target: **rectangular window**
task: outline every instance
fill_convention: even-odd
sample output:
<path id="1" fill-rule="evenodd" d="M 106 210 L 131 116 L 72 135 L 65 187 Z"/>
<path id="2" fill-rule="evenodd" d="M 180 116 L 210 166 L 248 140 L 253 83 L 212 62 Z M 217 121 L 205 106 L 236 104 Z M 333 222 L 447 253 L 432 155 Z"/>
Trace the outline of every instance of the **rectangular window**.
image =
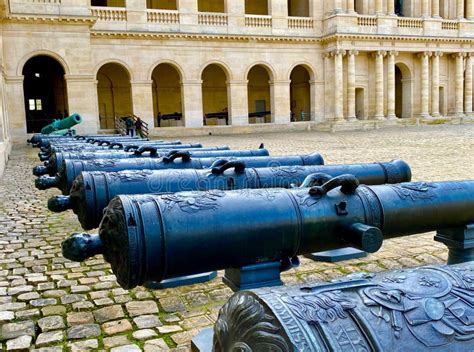
<path id="1" fill-rule="evenodd" d="M 28 100 L 29 110 L 32 111 L 36 110 L 35 105 L 35 101 L 34 99 L 30 99 Z"/>
<path id="2" fill-rule="evenodd" d="M 42 100 L 40 99 L 36 99 L 36 110 L 41 111 L 42 109 Z"/>

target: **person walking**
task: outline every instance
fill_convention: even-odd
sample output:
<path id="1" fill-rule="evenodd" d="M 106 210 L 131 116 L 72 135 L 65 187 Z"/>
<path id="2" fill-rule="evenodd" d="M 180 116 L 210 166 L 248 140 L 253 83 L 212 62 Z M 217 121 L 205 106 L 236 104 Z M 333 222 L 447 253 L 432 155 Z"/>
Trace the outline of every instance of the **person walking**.
<path id="1" fill-rule="evenodd" d="M 132 138 L 134 135 L 134 123 L 132 117 L 128 117 L 125 122 L 126 126 L 126 134 L 131 136 Z"/>
<path id="2" fill-rule="evenodd" d="M 136 134 L 142 138 L 144 138 L 142 127 L 143 127 L 143 123 L 141 119 L 139 118 L 138 117 L 135 123 Z"/>

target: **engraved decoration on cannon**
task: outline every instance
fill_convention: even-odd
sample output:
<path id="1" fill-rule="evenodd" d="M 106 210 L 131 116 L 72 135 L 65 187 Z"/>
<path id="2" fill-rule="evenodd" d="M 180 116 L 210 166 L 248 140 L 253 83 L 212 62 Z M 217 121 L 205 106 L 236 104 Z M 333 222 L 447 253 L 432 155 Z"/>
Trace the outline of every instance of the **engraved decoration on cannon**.
<path id="1" fill-rule="evenodd" d="M 389 273 L 354 275 L 328 283 L 275 289 L 268 288 L 251 291 L 242 291 L 234 294 L 222 308 L 214 328 L 214 351 L 230 351 L 240 347 L 244 351 L 262 351 L 260 343 L 270 343 L 276 335 L 279 342 L 273 346 L 272 351 L 446 351 L 472 351 L 474 347 L 474 262 L 453 266 L 436 266 L 399 270 Z"/>

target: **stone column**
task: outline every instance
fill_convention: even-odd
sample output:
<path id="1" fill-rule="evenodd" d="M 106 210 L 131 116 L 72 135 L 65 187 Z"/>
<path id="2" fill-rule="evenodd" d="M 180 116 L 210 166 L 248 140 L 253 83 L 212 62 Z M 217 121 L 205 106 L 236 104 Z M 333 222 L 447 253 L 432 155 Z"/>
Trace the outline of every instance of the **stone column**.
<path id="1" fill-rule="evenodd" d="M 290 123 L 291 106 L 290 105 L 290 80 L 280 80 L 276 81 L 270 81 L 271 95 L 271 104 L 272 122 L 276 124 L 285 124 Z"/>
<path id="2" fill-rule="evenodd" d="M 395 9 L 394 2 L 396 1 L 392 0 L 388 0 L 387 5 L 387 9 L 388 15 L 392 16 L 395 15 Z"/>
<path id="3" fill-rule="evenodd" d="M 456 68 L 455 89 L 455 112 L 454 112 L 456 116 L 461 117 L 464 115 L 463 107 L 464 89 L 464 68 L 463 62 L 465 54 L 463 53 L 454 54 Z"/>
<path id="4" fill-rule="evenodd" d="M 439 87 L 440 83 L 439 64 L 439 59 L 442 53 L 438 52 L 434 52 L 432 58 L 432 81 L 431 85 L 432 89 L 431 96 L 431 117 L 440 117 L 439 104 Z"/>
<path id="5" fill-rule="evenodd" d="M 432 0 L 432 17 L 436 18 L 440 18 L 440 0 Z"/>
<path id="6" fill-rule="evenodd" d="M 233 80 L 233 81 L 228 82 L 229 110 L 229 125 L 246 125 L 249 123 L 248 114 L 248 80 Z"/>
<path id="7" fill-rule="evenodd" d="M 19 142 L 24 143 L 27 134 L 26 129 L 26 119 L 24 95 L 23 84 L 24 76 L 5 76 L 6 85 L 5 87 L 7 96 L 6 103 L 9 119 L 9 126 L 11 137 L 14 142 Z"/>
<path id="8" fill-rule="evenodd" d="M 183 113 L 185 127 L 203 127 L 203 115 L 202 92 L 202 80 L 188 80 L 186 81 L 182 81 L 181 85 Z"/>
<path id="9" fill-rule="evenodd" d="M 334 57 L 334 120 L 338 121 L 342 121 L 344 119 L 343 108 L 343 57 L 345 54 L 345 50 L 337 50 L 332 53 Z"/>
<path id="10" fill-rule="evenodd" d="M 464 18 L 464 1 L 466 0 L 457 0 L 456 6 L 456 10 L 457 18 L 460 19 Z"/>
<path id="11" fill-rule="evenodd" d="M 425 17 L 430 17 L 430 4 L 429 0 L 422 0 L 422 17 L 427 18 Z"/>
<path id="12" fill-rule="evenodd" d="M 472 20 L 474 17 L 474 10 L 473 5 L 474 7 L 474 1 L 472 0 L 467 0 L 466 3 L 466 18 Z"/>
<path id="13" fill-rule="evenodd" d="M 395 58 L 399 52 L 393 51 L 388 52 L 387 69 L 387 119 L 396 119 L 395 108 L 395 96 L 396 92 L 395 91 Z"/>
<path id="14" fill-rule="evenodd" d="M 356 120 L 356 111 L 355 102 L 356 98 L 355 83 L 355 56 L 358 55 L 358 51 L 352 50 L 348 52 L 347 65 L 347 113 L 348 113 L 347 120 L 352 121 Z"/>
<path id="15" fill-rule="evenodd" d="M 347 12 L 350 14 L 355 14 L 355 0 L 347 0 Z"/>
<path id="16" fill-rule="evenodd" d="M 429 118 L 429 62 L 430 52 L 423 52 L 418 55 L 421 59 L 421 101 L 420 105 L 421 107 L 421 111 L 420 115 L 424 118 Z"/>
<path id="17" fill-rule="evenodd" d="M 154 116 L 152 86 L 153 80 L 145 80 L 141 81 L 131 81 L 132 101 L 133 113 L 147 123 L 150 129 L 154 127 Z"/>
<path id="18" fill-rule="evenodd" d="M 376 101 L 376 106 L 374 119 L 381 120 L 385 120 L 384 113 L 384 61 L 385 51 L 379 51 L 374 53 L 375 61 L 375 69 L 376 81 L 375 83 L 376 87 L 375 91 Z"/>
<path id="19" fill-rule="evenodd" d="M 473 62 L 471 54 L 468 54 L 466 60 L 465 75 L 464 90 L 465 88 L 464 97 L 464 112 L 468 117 L 472 116 L 473 108 L 472 102 L 473 94 L 473 89 L 472 66 Z"/>
<path id="20" fill-rule="evenodd" d="M 334 0 L 334 9 L 333 13 L 341 13 L 342 11 L 342 0 Z"/>
<path id="21" fill-rule="evenodd" d="M 94 76 L 84 76 L 66 75 L 65 77 L 67 89 L 68 107 L 69 114 L 75 113 L 79 113 L 83 119 L 83 123 L 79 124 L 75 128 L 78 133 L 96 133 L 100 127 L 99 124 L 99 112 L 96 80 Z"/>
<path id="22" fill-rule="evenodd" d="M 374 0 L 376 1 L 375 5 L 376 3 L 376 14 L 379 15 L 383 15 L 384 13 L 383 9 L 383 5 L 384 1 L 382 0 Z"/>

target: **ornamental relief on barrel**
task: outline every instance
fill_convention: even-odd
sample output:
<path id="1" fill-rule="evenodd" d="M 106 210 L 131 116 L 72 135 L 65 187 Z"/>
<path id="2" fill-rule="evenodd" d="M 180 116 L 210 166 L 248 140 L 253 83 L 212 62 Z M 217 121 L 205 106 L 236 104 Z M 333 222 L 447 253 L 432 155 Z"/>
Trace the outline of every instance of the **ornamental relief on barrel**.
<path id="1" fill-rule="evenodd" d="M 165 205 L 164 210 L 169 211 L 177 207 L 182 211 L 188 213 L 194 213 L 205 210 L 215 210 L 221 205 L 218 202 L 218 200 L 226 195 L 224 191 L 213 190 L 212 191 L 202 192 L 188 192 L 169 194 L 165 194 L 161 196 L 161 198 Z"/>
<path id="2" fill-rule="evenodd" d="M 409 198 L 413 201 L 424 200 L 428 200 L 436 198 L 436 193 L 433 191 L 438 187 L 436 185 L 430 184 L 423 182 L 419 182 L 415 183 L 410 183 L 394 185 L 389 185 L 397 194 L 400 198 L 404 200 Z"/>

